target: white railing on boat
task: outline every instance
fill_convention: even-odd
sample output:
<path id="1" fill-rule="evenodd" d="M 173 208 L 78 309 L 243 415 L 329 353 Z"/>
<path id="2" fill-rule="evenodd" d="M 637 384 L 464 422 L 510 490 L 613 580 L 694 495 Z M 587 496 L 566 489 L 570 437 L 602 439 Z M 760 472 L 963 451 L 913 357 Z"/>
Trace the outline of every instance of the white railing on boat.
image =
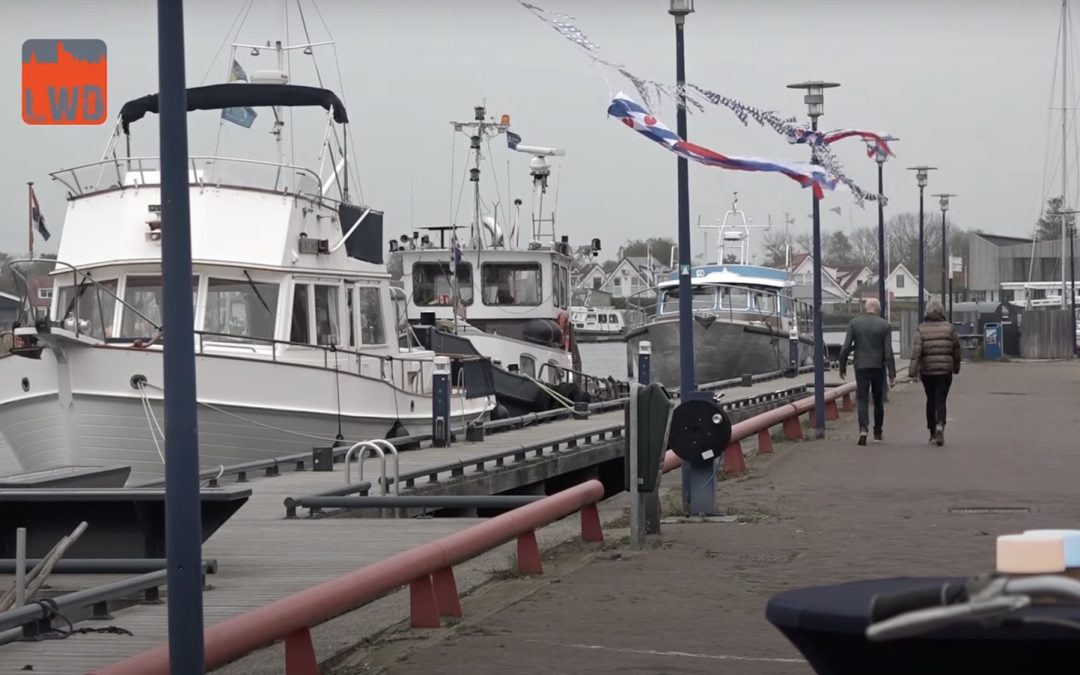
<path id="1" fill-rule="evenodd" d="M 300 166 L 250 159 L 213 156 L 190 156 L 189 161 L 189 183 L 194 186 L 221 187 L 234 187 L 272 192 L 278 194 L 298 194 L 317 199 L 323 196 L 323 182 L 316 172 Z M 160 157 L 130 157 L 126 158 L 111 158 L 50 173 L 50 177 L 65 185 L 71 197 L 82 196 L 110 190 L 136 189 L 141 186 L 160 185 Z"/>

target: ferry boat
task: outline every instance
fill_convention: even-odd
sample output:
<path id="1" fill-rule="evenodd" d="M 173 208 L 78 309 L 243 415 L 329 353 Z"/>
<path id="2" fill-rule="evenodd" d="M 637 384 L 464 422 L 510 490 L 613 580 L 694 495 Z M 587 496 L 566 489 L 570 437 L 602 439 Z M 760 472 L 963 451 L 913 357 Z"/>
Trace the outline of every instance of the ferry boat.
<path id="1" fill-rule="evenodd" d="M 484 106 L 476 106 L 472 122 L 451 122 L 454 132 L 468 136 L 475 162 L 465 167 L 473 187 L 473 216 L 468 235 L 459 237 L 457 231 L 466 227 L 455 225 L 425 227 L 390 243 L 392 262 L 410 309 L 411 328 L 423 345 L 442 354 L 487 356 L 492 360 L 497 407 L 492 416 L 496 418 L 571 406 L 575 401 L 603 394 L 609 388 L 589 386 L 596 379 L 582 375 L 576 335 L 570 320 L 572 256 L 567 236 L 556 236 L 554 208 L 546 215 L 544 209 L 551 169 L 548 158 L 565 154 L 561 149 L 520 144 L 520 137 L 510 130 L 509 115 L 490 119 Z M 533 184 L 532 224 L 526 244 L 520 245 L 519 215 L 508 234 L 497 220 L 498 208 L 484 215 L 480 193 L 481 148 L 489 139 L 506 134 L 508 150 L 531 155 L 529 169 Z M 513 200 L 519 209 L 521 200 Z"/>
<path id="2" fill-rule="evenodd" d="M 329 41 L 296 45 L 233 45 L 233 66 L 244 80 L 187 89 L 187 110 L 209 110 L 252 131 L 269 125 L 276 161 L 217 155 L 192 155 L 189 159 L 193 275 L 192 280 L 200 464 L 204 470 L 336 444 L 422 433 L 431 428 L 433 351 L 399 339 L 397 328 L 408 308 L 393 299 L 388 271 L 383 261 L 382 212 L 351 200 L 358 182 L 346 141 L 349 117 L 342 100 L 330 89 L 292 84 L 282 66 L 286 53 L 333 44 Z M 14 327 L 14 354 L 0 359 L 0 428 L 23 471 L 71 465 L 130 465 L 129 485 L 161 479 L 167 454 L 194 450 L 164 447 L 162 348 L 171 339 L 185 339 L 189 332 L 161 326 L 161 257 L 162 233 L 159 158 L 131 154 L 133 126 L 159 107 L 156 93 L 126 102 L 102 160 L 49 174 L 67 190 L 68 205 L 54 271 L 52 304 L 47 313 L 26 317 Z M 318 169 L 285 162 L 284 119 L 325 123 Z M 487 417 L 495 404 L 492 392 L 454 386 L 451 421 L 459 426 Z M 249 51 L 277 57 L 278 68 L 254 72 L 249 81 L 234 56 Z M 144 142 L 157 148 L 156 133 Z M 256 109 L 272 112 L 258 121 Z"/>
<path id="3" fill-rule="evenodd" d="M 739 206 L 737 198 L 717 229 L 716 263 L 693 269 L 691 283 L 692 292 L 695 383 L 699 385 L 735 378 L 743 375 L 785 370 L 806 365 L 812 357 L 811 307 L 795 299 L 790 290 L 794 283 L 788 270 L 749 264 L 750 225 Z M 630 299 L 628 312 L 636 312 L 637 318 L 627 335 L 627 358 L 629 374 L 633 378 L 640 342 L 649 340 L 652 349 L 651 378 L 669 388 L 680 387 L 679 326 L 679 281 L 677 270 L 667 280 L 660 282 L 645 302 L 638 296 Z M 734 262 L 724 263 L 726 247 L 735 247 L 739 250 Z M 740 218 L 742 224 L 728 223 L 733 216 Z M 796 346 L 793 359 L 792 342 Z"/>

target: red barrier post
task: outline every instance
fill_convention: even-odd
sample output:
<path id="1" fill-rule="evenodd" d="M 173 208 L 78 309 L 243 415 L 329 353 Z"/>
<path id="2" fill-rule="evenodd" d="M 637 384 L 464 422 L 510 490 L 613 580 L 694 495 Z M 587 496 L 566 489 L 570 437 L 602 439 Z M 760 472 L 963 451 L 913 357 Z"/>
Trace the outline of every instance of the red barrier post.
<path id="1" fill-rule="evenodd" d="M 723 466 L 725 473 L 732 474 L 738 474 L 745 471 L 745 462 L 740 440 L 732 440 L 725 449 L 723 456 Z"/>
<path id="2" fill-rule="evenodd" d="M 430 575 L 425 575 L 410 582 L 410 609 L 411 627 L 416 628 L 441 628 L 439 608 Z"/>
<path id="3" fill-rule="evenodd" d="M 287 636 L 285 640 L 285 675 L 320 675 L 309 628 L 303 628 Z"/>
<path id="4" fill-rule="evenodd" d="M 596 504 L 585 505 L 580 511 L 581 527 L 581 532 L 582 540 L 588 542 L 597 542 L 602 543 L 604 540 L 603 530 L 599 514 L 598 508 Z"/>
<path id="5" fill-rule="evenodd" d="M 770 431 L 770 428 L 759 430 L 758 435 L 758 450 L 759 454 L 769 454 L 773 453 L 774 449 Z"/>
<path id="6" fill-rule="evenodd" d="M 842 410 L 845 412 L 852 412 L 855 408 L 851 396 L 851 392 L 844 392 L 842 399 Z"/>
<path id="7" fill-rule="evenodd" d="M 543 573 L 542 561 L 534 530 L 530 530 L 521 534 L 517 538 L 517 569 L 519 573 L 529 575 L 539 575 Z"/>
<path id="8" fill-rule="evenodd" d="M 826 401 L 825 407 L 826 415 L 826 420 L 834 421 L 839 419 L 839 412 L 835 398 L 834 399 Z"/>
<path id="9" fill-rule="evenodd" d="M 435 572 L 432 576 L 433 588 L 440 616 L 461 617 L 463 613 L 460 601 L 460 596 L 457 588 L 456 581 L 452 567 L 447 567 Z"/>

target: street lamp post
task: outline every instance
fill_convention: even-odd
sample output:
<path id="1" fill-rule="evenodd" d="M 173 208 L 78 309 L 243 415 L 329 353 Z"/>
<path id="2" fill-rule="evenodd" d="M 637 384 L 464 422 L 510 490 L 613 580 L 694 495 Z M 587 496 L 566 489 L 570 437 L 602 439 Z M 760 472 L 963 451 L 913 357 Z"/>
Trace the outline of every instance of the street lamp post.
<path id="1" fill-rule="evenodd" d="M 814 381 L 815 411 L 815 438 L 823 438 L 825 433 L 824 366 L 824 348 L 822 328 L 822 271 L 819 200 L 815 194 L 812 199 L 813 296 Z M 807 90 L 803 100 L 807 104 L 813 132 L 818 129 L 818 119 L 823 113 L 824 89 L 841 86 L 837 83 L 818 81 L 806 81 L 801 83 L 789 84 L 787 88 Z M 818 164 L 816 156 L 812 154 L 812 164 Z"/>
<path id="2" fill-rule="evenodd" d="M 937 168 L 923 165 L 922 166 L 910 167 L 908 169 L 916 172 L 917 183 L 919 188 L 919 209 L 918 286 L 918 314 L 916 321 L 921 321 L 925 314 L 925 272 L 924 249 L 924 190 L 927 184 L 928 172 Z"/>
<path id="3" fill-rule="evenodd" d="M 941 291 L 943 304 L 948 303 L 946 306 L 951 307 L 951 294 L 946 302 L 947 266 L 947 250 L 946 213 L 949 207 L 949 199 L 956 194 L 940 193 L 931 196 L 938 197 L 942 215 L 941 262 L 942 260 L 941 275 Z"/>
<path id="4" fill-rule="evenodd" d="M 693 330 L 693 311 L 691 291 L 691 241 L 688 178 L 688 160 L 680 156 L 677 161 L 679 281 L 679 328 L 680 396 L 683 403 L 696 397 Z M 716 496 L 716 466 L 714 460 L 702 462 L 684 462 L 682 466 L 682 492 L 684 509 L 687 514 L 714 515 L 717 509 Z M 669 14 L 674 17 L 676 41 L 676 75 L 678 92 L 677 121 L 677 133 L 682 139 L 687 140 L 686 86 L 684 29 L 686 16 L 694 11 L 694 0 L 670 0 Z"/>
<path id="5" fill-rule="evenodd" d="M 885 250 L 885 236 L 884 205 L 883 200 L 878 198 L 878 294 L 881 307 L 880 311 L 883 318 L 889 317 L 886 296 L 887 292 L 886 283 L 888 271 Z M 883 149 L 878 146 L 874 146 L 875 154 L 875 160 L 878 166 L 878 193 L 880 197 L 884 197 L 883 172 L 883 167 L 887 157 Z"/>

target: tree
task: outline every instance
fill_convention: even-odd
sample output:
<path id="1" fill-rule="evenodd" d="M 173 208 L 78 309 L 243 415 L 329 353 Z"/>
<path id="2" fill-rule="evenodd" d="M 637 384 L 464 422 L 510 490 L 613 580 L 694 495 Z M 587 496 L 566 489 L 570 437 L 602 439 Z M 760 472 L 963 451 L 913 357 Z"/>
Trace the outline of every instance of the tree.
<path id="1" fill-rule="evenodd" d="M 1063 207 L 1063 200 L 1061 196 L 1056 196 L 1048 199 L 1042 213 L 1036 223 L 1036 240 L 1060 240 L 1061 236 L 1062 215 Z M 1065 216 L 1067 229 L 1066 233 L 1070 236 L 1075 236 L 1076 229 L 1075 214 L 1067 213 Z"/>
<path id="2" fill-rule="evenodd" d="M 832 267 L 837 267 L 849 265 L 853 262 L 854 254 L 852 245 L 846 234 L 843 231 L 837 230 L 823 237 L 822 246 L 822 255 L 823 263 Z"/>
<path id="3" fill-rule="evenodd" d="M 645 257 L 649 255 L 666 265 L 670 261 L 672 249 L 676 246 L 676 242 L 670 238 L 663 237 L 659 238 L 651 238 L 644 240 L 627 240 L 619 250 L 619 257 Z"/>
<path id="4" fill-rule="evenodd" d="M 852 263 L 870 267 L 876 275 L 878 262 L 878 234 L 877 227 L 864 226 L 856 228 L 850 237 L 852 248 Z"/>
<path id="5" fill-rule="evenodd" d="M 618 265 L 618 261 L 614 260 L 607 260 L 601 263 L 602 268 L 606 274 L 610 274 Z"/>
<path id="6" fill-rule="evenodd" d="M 787 260 L 788 251 L 794 256 L 797 250 L 794 238 L 790 232 L 768 230 L 761 239 L 764 251 L 764 265 L 775 268 L 783 268 Z"/>

